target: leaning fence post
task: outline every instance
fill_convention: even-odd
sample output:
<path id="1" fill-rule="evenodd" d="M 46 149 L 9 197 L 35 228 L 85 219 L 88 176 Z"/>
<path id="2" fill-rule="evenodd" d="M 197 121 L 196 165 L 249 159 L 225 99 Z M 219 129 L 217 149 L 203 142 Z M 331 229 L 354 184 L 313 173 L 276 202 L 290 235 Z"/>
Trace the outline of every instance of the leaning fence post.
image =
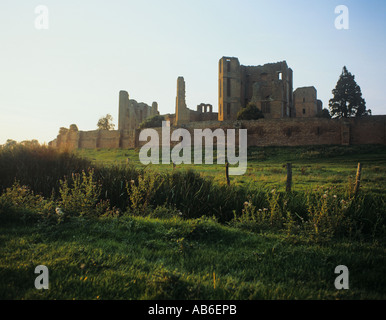
<path id="1" fill-rule="evenodd" d="M 287 177 L 286 188 L 286 192 L 291 192 L 292 178 L 292 165 L 291 163 L 287 163 Z"/>
<path id="2" fill-rule="evenodd" d="M 358 165 L 357 169 L 355 185 L 354 194 L 357 195 L 359 191 L 360 187 L 361 174 L 362 168 L 362 164 L 360 163 L 358 163 Z"/>
<path id="3" fill-rule="evenodd" d="M 229 170 L 229 164 L 227 160 L 226 163 L 226 178 L 228 187 L 230 185 Z"/>

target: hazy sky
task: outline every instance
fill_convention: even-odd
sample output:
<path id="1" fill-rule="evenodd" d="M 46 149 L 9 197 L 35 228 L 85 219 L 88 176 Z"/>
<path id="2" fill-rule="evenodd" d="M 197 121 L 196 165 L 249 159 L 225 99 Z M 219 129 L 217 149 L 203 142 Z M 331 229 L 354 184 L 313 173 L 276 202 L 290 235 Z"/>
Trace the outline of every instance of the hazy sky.
<path id="1" fill-rule="evenodd" d="M 136 1 L 100 0 L 64 1 L 0 0 L 0 145 L 10 138 L 18 141 L 36 139 L 42 143 L 53 140 L 61 127 L 75 123 L 80 130 L 94 130 L 99 117 L 111 113 L 117 128 L 119 90 L 127 90 L 131 99 L 150 104 L 157 100 L 161 114 L 174 113 L 177 76 L 184 76 L 186 84 L 186 100 L 190 109 L 203 102 L 212 104 L 217 112 L 218 60 L 223 56 L 238 57 L 242 65 L 258 65 L 285 60 L 294 72 L 294 88 L 313 85 L 326 108 L 344 64 L 354 74 L 369 108 L 376 114 L 386 114 L 385 94 L 386 54 L 386 1 L 360 1 L 300 0 L 296 1 L 222 0 L 141 0 Z M 349 30 L 335 29 L 335 7 L 343 4 L 349 8 Z M 49 30 L 35 29 L 35 7 L 45 5 L 49 11 Z"/>

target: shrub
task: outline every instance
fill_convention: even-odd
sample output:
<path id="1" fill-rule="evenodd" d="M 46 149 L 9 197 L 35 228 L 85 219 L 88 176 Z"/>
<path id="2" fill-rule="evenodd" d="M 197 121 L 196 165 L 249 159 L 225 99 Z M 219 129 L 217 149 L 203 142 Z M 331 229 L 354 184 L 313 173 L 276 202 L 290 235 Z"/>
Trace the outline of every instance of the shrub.
<path id="1" fill-rule="evenodd" d="M 141 130 L 142 129 L 147 128 L 161 127 L 162 125 L 162 121 L 166 121 L 165 120 L 164 116 L 159 115 L 155 115 L 155 116 L 145 119 L 140 125 Z"/>
<path id="2" fill-rule="evenodd" d="M 28 187 L 19 185 L 19 182 L 15 182 L 11 187 L 6 189 L 4 193 L 0 197 L 0 220 L 2 224 L 5 224 L 13 222 L 33 223 L 45 218 L 56 218 L 55 208 L 56 208 L 55 202 L 51 199 L 48 200 L 39 195 L 34 194 Z"/>
<path id="3" fill-rule="evenodd" d="M 238 113 L 237 116 L 237 120 L 257 120 L 265 117 L 264 116 L 264 115 L 260 109 L 254 104 L 251 103 L 246 106 L 246 107 L 241 109 Z"/>
<path id="4" fill-rule="evenodd" d="M 72 174 L 72 182 L 70 186 L 67 179 L 63 180 L 60 180 L 60 188 L 59 192 L 61 197 L 60 204 L 61 209 L 66 216 L 98 216 L 104 213 L 109 207 L 108 202 L 99 200 L 101 188 L 95 181 L 93 178 L 94 172 L 93 170 L 89 170 L 87 175 L 83 170 L 81 174 Z"/>

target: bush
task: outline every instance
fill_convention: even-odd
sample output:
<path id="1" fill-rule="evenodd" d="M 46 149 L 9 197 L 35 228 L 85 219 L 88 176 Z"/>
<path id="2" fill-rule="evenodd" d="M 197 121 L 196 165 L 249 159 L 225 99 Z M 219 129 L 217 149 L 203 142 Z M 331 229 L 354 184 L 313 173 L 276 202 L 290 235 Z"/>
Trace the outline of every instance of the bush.
<path id="1" fill-rule="evenodd" d="M 162 121 L 166 121 L 165 120 L 164 116 L 159 115 L 155 115 L 155 116 L 145 119 L 140 125 L 141 130 L 142 129 L 147 128 L 161 127 L 162 125 Z"/>
<path id="2" fill-rule="evenodd" d="M 265 117 L 264 116 L 264 115 L 260 109 L 254 104 L 249 103 L 246 107 L 241 109 L 238 113 L 237 116 L 237 120 L 257 120 Z"/>
<path id="3" fill-rule="evenodd" d="M 33 223 L 45 218 L 56 218 L 55 208 L 56 208 L 55 202 L 51 199 L 48 200 L 39 195 L 34 194 L 27 186 L 21 186 L 17 181 L 11 187 L 6 189 L 4 193 L 0 197 L 0 221 L 2 224 L 6 224 L 14 222 Z"/>
<path id="4" fill-rule="evenodd" d="M 74 173 L 80 173 L 84 170 L 88 170 L 91 166 L 91 161 L 77 157 L 68 151 L 59 151 L 50 147 L 38 145 L 28 145 L 16 144 L 11 146 L 6 146 L 0 147 L 0 193 L 7 188 L 11 187 L 16 179 L 22 185 L 26 186 L 36 193 L 48 198 L 53 194 L 57 194 L 60 186 L 59 181 L 66 176 L 70 176 Z"/>
<path id="5" fill-rule="evenodd" d="M 80 174 L 72 174 L 72 183 L 70 187 L 68 180 L 66 178 L 64 181 L 60 180 L 60 190 L 59 190 L 61 198 L 60 203 L 60 208 L 65 216 L 99 216 L 105 213 L 109 207 L 109 203 L 106 201 L 100 201 L 101 186 L 97 184 L 93 178 L 94 171 L 90 169 L 87 175 L 84 171 Z"/>

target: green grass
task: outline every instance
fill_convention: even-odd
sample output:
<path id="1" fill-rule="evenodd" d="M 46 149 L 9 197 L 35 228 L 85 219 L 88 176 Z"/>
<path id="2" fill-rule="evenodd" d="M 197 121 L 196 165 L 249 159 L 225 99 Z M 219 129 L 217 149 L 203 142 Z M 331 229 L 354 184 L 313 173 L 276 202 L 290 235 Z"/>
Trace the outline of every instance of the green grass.
<path id="1" fill-rule="evenodd" d="M 383 273 L 386 260 L 385 188 L 386 146 L 279 147 L 249 148 L 249 171 L 241 177 L 231 177 L 231 186 L 225 185 L 225 167 L 220 165 L 185 165 L 174 168 L 170 165 L 149 166 L 148 171 L 138 162 L 138 150 L 77 150 L 75 154 L 63 153 L 47 148 L 17 146 L 0 150 L 0 299 L 240 299 L 386 299 L 386 278 Z M 45 264 L 50 270 L 50 290 L 41 291 L 34 289 L 34 268 Z M 341 291 L 334 288 L 335 268 L 345 264 L 350 270 L 350 289 Z M 363 164 L 361 192 L 354 198 L 347 182 L 354 179 L 358 161 Z M 294 193 L 284 193 L 287 161 L 293 164 Z M 58 205 L 65 214 L 55 213 Z M 11 187 L 15 179 L 21 182 Z M 215 216 L 217 220 L 202 217 Z"/>
<path id="2" fill-rule="evenodd" d="M 328 187 L 332 186 L 345 188 L 349 182 L 355 180 L 356 171 L 358 162 L 363 164 L 362 189 L 384 195 L 386 178 L 386 146 L 376 145 L 366 145 L 364 146 L 320 146 L 298 147 L 252 147 L 248 149 L 248 170 L 244 175 L 231 177 L 232 184 L 239 185 L 255 185 L 276 188 L 280 190 L 285 190 L 286 172 L 285 164 L 290 161 L 293 165 L 293 190 L 305 190 L 322 185 Z M 81 149 L 75 151 L 75 154 L 90 160 L 97 164 L 109 165 L 130 164 L 138 168 L 145 167 L 139 162 L 138 150 L 132 149 L 125 150 L 117 149 Z M 220 184 L 225 184 L 225 165 L 218 165 L 215 158 L 213 165 L 204 165 L 186 164 L 178 165 L 174 170 L 192 169 Z M 171 164 L 148 165 L 159 172 L 171 172 L 173 168 Z"/>
<path id="3" fill-rule="evenodd" d="M 74 218 L 66 223 L 57 225 L 36 224 L 32 226 L 19 223 L 0 227 L 0 299 L 205 299 L 216 299 L 386 299 L 386 280 L 384 276 L 385 248 L 377 244 L 342 241 L 332 245 L 294 244 L 287 241 L 279 234 L 269 233 L 253 233 L 219 224 L 211 220 L 156 219 L 136 217 L 93 219 Z M 46 265 L 50 271 L 49 290 L 35 290 L 34 285 L 36 265 Z M 335 290 L 335 266 L 346 265 L 350 272 L 350 290 Z"/>

